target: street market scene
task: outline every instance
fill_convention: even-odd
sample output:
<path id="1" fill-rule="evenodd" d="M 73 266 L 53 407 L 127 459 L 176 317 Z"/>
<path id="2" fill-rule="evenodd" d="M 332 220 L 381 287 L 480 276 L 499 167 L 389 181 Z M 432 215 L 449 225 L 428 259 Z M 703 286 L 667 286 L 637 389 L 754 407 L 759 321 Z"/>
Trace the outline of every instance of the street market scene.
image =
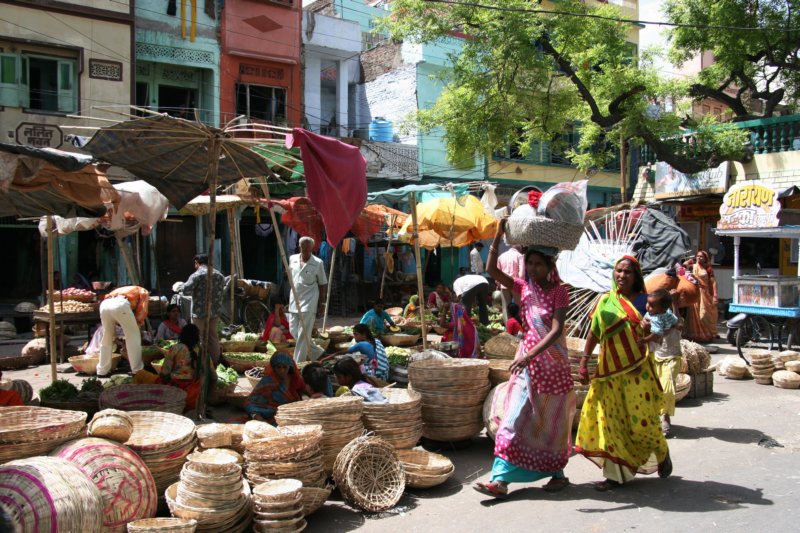
<path id="1" fill-rule="evenodd" d="M 0 204 L 0 232 L 9 259 L 0 262 L 0 532 L 125 532 L 476 531 L 503 528 L 561 531 L 786 530 L 794 526 L 800 444 L 800 2 L 673 0 L 479 0 L 267 0 L 129 0 L 0 0 Z"/>

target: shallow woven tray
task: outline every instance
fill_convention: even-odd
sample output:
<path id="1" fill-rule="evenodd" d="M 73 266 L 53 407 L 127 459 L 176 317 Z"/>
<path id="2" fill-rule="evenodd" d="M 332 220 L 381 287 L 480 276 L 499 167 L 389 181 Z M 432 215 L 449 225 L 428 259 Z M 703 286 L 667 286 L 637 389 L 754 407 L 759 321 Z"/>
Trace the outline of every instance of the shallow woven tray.
<path id="1" fill-rule="evenodd" d="M 130 438 L 125 444 L 140 455 L 160 455 L 169 451 L 183 448 L 195 440 L 195 425 L 192 420 L 181 415 L 156 411 L 134 411 L 129 413 L 134 425 L 134 430 Z"/>
<path id="2" fill-rule="evenodd" d="M 177 518 L 149 518 L 130 522 L 127 526 L 128 533 L 194 533 L 197 526 L 197 520 Z"/>
<path id="3" fill-rule="evenodd" d="M 516 337 L 507 333 L 503 332 L 488 339 L 484 346 L 484 351 L 487 357 L 491 359 L 513 359 L 516 354 L 520 340 Z"/>
<path id="4" fill-rule="evenodd" d="M 452 476 L 455 471 L 455 467 L 451 464 L 449 471 L 439 474 L 425 474 L 406 470 L 406 485 L 411 488 L 420 489 L 431 488 L 442 484 L 448 480 Z"/>
<path id="5" fill-rule="evenodd" d="M 305 487 L 301 488 L 302 500 L 301 499 L 303 512 L 306 517 L 317 511 L 328 499 L 333 489 L 333 485 L 329 485 L 321 488 L 317 487 Z"/>
<path id="6" fill-rule="evenodd" d="M 403 335 L 393 334 L 389 334 L 381 336 L 382 344 L 389 346 L 402 347 L 413 346 L 419 341 L 420 337 L 418 334 L 414 335 L 407 334 Z"/>
<path id="7" fill-rule="evenodd" d="M 38 365 L 44 362 L 44 356 L 41 354 L 35 354 L 26 356 L 4 357 L 0 358 L 0 370 L 15 370 L 29 368 L 27 367 Z"/>
<path id="8" fill-rule="evenodd" d="M 99 361 L 99 356 L 76 355 L 68 358 L 68 361 L 76 372 L 91 375 L 96 375 L 97 371 L 97 365 Z M 120 354 L 112 354 L 111 363 L 111 371 L 115 370 L 118 366 L 122 358 Z"/>
<path id="9" fill-rule="evenodd" d="M 165 498 L 171 513 L 175 516 L 182 518 L 197 520 L 199 526 L 205 530 L 209 527 L 221 527 L 225 524 L 238 521 L 238 516 L 244 507 L 249 513 L 249 507 L 250 491 L 248 483 L 244 481 L 241 494 L 239 501 L 235 504 L 220 510 L 202 508 L 198 508 L 181 504 L 177 502 L 177 494 L 179 483 L 174 483 L 167 488 L 165 492 Z"/>
<path id="10" fill-rule="evenodd" d="M 684 373 L 680 373 L 677 378 L 675 382 L 675 398 L 676 402 L 681 400 L 685 398 L 688 394 L 691 388 L 692 378 L 688 375 Z"/>
<path id="11" fill-rule="evenodd" d="M 274 504 L 280 502 L 285 503 L 297 501 L 303 483 L 295 479 L 281 479 L 260 484 L 253 489 L 253 501 L 260 503 L 270 503 Z"/>
<path id="12" fill-rule="evenodd" d="M 185 408 L 186 392 L 176 387 L 166 385 L 124 384 L 105 390 L 100 397 L 100 409 L 112 408 L 124 411 L 161 411 L 181 415 Z"/>
<path id="13" fill-rule="evenodd" d="M 36 443 L 44 441 L 51 441 L 77 435 L 84 428 L 87 416 L 85 412 L 78 411 L 54 409 L 43 407 L 0 407 L 0 444 Z"/>

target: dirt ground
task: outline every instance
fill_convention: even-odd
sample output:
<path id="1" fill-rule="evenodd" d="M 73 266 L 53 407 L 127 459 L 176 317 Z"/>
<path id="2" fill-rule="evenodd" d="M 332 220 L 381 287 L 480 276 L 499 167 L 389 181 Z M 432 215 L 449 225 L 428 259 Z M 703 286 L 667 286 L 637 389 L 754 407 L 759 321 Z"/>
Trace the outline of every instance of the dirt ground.
<path id="1" fill-rule="evenodd" d="M 337 495 L 308 520 L 308 532 L 374 531 L 458 531 L 533 530 L 551 532 L 591 531 L 598 532 L 641 531 L 787 531 L 794 528 L 800 484 L 800 391 L 758 385 L 752 380 L 729 380 L 715 375 L 713 396 L 679 402 L 669 442 L 675 473 L 665 481 L 655 476 L 642 476 L 621 488 L 603 494 L 592 489 L 592 482 L 601 480 L 601 471 L 581 456 L 572 457 L 565 471 L 573 485 L 555 495 L 540 490 L 543 483 L 512 485 L 513 491 L 507 501 L 494 501 L 472 490 L 474 480 L 486 480 L 491 469 L 493 442 L 484 434 L 463 445 L 440 450 L 456 464 L 455 474 L 442 486 L 425 490 L 408 490 L 394 510 L 378 514 L 363 513 L 344 504 Z M 28 379 L 36 391 L 50 382 L 49 366 L 6 372 L 6 377 Z M 712 345 L 718 347 L 713 362 L 736 352 L 722 338 Z M 18 353 L 21 344 L 0 343 L 0 357 Z M 60 372 L 58 376 L 79 383 L 85 376 Z M 214 417 L 223 419 L 232 413 L 224 409 L 214 409 Z M 355 319 L 336 319 L 330 325 L 351 324 Z"/>

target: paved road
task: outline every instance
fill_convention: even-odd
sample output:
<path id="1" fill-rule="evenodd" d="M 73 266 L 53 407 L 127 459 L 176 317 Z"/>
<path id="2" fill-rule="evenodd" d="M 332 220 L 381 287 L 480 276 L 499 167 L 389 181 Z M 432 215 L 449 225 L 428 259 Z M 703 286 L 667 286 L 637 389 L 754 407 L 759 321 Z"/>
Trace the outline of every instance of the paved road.
<path id="1" fill-rule="evenodd" d="M 456 473 L 447 483 L 434 489 L 409 491 L 394 510 L 377 516 L 356 511 L 334 499 L 309 519 L 309 532 L 372 531 L 542 531 L 546 532 L 693 531 L 786 531 L 795 527 L 800 489 L 800 392 L 755 384 L 752 380 L 734 381 L 715 376 L 713 397 L 679 402 L 669 443 L 675 472 L 667 481 L 646 475 L 616 491 L 602 493 L 592 490 L 591 483 L 602 478 L 599 469 L 582 457 L 574 457 L 565 469 L 573 486 L 555 495 L 540 490 L 541 483 L 517 486 L 507 501 L 493 502 L 469 487 L 475 479 L 486 479 L 492 462 L 492 442 L 485 436 L 475 438 L 469 448 L 443 451 L 456 465 Z M 48 367 L 7 373 L 7 377 L 20 376 L 37 383 L 35 389 L 49 381 Z M 720 342 L 720 351 L 713 360 L 734 352 Z M 773 448 L 758 445 L 771 439 L 783 446 Z M 73 382 L 82 378 L 66 373 Z"/>

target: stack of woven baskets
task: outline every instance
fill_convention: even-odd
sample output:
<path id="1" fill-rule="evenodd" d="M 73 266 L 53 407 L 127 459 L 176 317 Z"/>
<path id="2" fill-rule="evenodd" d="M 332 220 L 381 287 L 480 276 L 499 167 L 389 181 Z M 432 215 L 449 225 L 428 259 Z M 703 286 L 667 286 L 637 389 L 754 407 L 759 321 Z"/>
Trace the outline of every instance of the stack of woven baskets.
<path id="1" fill-rule="evenodd" d="M 242 469 L 230 455 L 214 450 L 191 454 L 184 465 L 180 475 L 180 481 L 171 485 L 166 492 L 166 500 L 172 515 L 176 517 L 197 520 L 197 531 L 241 532 L 249 529 L 252 519 L 249 486 L 242 476 Z"/>
<path id="2" fill-rule="evenodd" d="M 775 372 L 772 377 L 773 383 L 775 387 L 786 389 L 796 389 L 800 388 L 800 375 L 794 372 L 786 370 Z"/>
<path id="3" fill-rule="evenodd" d="M 365 428 L 390 443 L 397 449 L 403 449 L 414 448 L 422 435 L 423 426 L 421 405 L 423 400 L 419 393 L 403 389 L 385 389 L 381 391 L 389 403 L 364 403 L 362 419 Z"/>
<path id="4" fill-rule="evenodd" d="M 772 355 L 769 351 L 756 351 L 751 354 L 751 366 L 750 371 L 756 383 L 763 385 L 772 385 L 772 376 L 775 371 Z"/>
<path id="5" fill-rule="evenodd" d="M 255 487 L 253 491 L 253 500 L 255 508 L 255 517 L 253 531 L 258 532 L 299 532 L 305 529 L 306 525 L 303 509 L 301 489 L 303 485 L 299 480 L 291 479 L 269 481 Z"/>
<path id="6" fill-rule="evenodd" d="M 103 496 L 96 486 L 78 467 L 63 459 L 52 457 L 35 457 L 9 462 L 0 466 L 0 477 L 3 481 L 0 487 L 0 511 L 10 518 L 13 531 L 38 532 L 92 532 L 103 531 Z"/>
<path id="7" fill-rule="evenodd" d="M 86 438 L 71 441 L 52 451 L 50 455 L 67 461 L 74 465 L 96 485 L 103 498 L 103 531 L 114 532 L 124 532 L 128 522 L 142 518 L 150 518 L 155 516 L 158 498 L 154 481 L 151 474 L 142 459 L 125 446 L 100 438 Z"/>
<path id="8" fill-rule="evenodd" d="M 186 400 L 186 392 L 176 387 L 165 385 L 125 384 L 107 389 L 100 395 L 100 409 L 110 408 L 125 411 L 161 411 L 180 415 L 184 412 Z"/>
<path id="9" fill-rule="evenodd" d="M 26 407 L 0 407 L 0 463 L 8 461 L 46 454 L 64 442 L 83 436 L 85 430 L 86 412 L 71 411 L 39 407 Z"/>
<path id="10" fill-rule="evenodd" d="M 243 437 L 245 425 L 241 424 L 232 424 L 212 423 L 197 426 L 197 433 L 198 443 L 200 451 L 207 449 L 227 449 L 240 454 L 244 452 Z"/>
<path id="11" fill-rule="evenodd" d="M 489 375 L 489 362 L 485 360 L 469 359 L 430 359 L 411 362 L 409 368 L 410 388 L 422 395 L 423 437 L 439 441 L 456 441 L 468 439 L 480 433 L 484 426 L 482 416 L 482 406 L 490 388 Z"/>
<path id="12" fill-rule="evenodd" d="M 354 396 L 341 396 L 336 398 L 309 400 L 282 405 L 278 408 L 276 419 L 279 426 L 298 425 L 322 425 L 323 432 L 321 444 L 326 474 L 331 474 L 338 453 L 352 440 L 362 434 L 364 428 L 361 420 L 363 412 L 364 399 Z"/>
<path id="13" fill-rule="evenodd" d="M 405 472 L 392 445 L 377 436 L 363 436 L 355 439 L 342 449 L 336 459 L 333 471 L 334 480 L 346 502 L 370 512 L 381 512 L 391 508 L 398 502 L 405 489 Z"/>
<path id="14" fill-rule="evenodd" d="M 738 379 L 736 380 L 744 379 L 748 372 L 746 363 L 740 358 L 736 356 L 728 356 L 722 360 L 719 367 L 719 374 L 729 379 Z"/>
<path id="15" fill-rule="evenodd" d="M 129 439 L 125 444 L 140 456 L 147 465 L 154 479 L 158 494 L 162 495 L 167 488 L 178 479 L 184 463 L 196 444 L 195 425 L 191 419 L 176 414 L 154 411 L 135 411 L 129 413 L 133 422 L 134 429 Z"/>
<path id="16" fill-rule="evenodd" d="M 484 344 L 484 352 L 487 358 L 492 359 L 508 359 L 513 360 L 516 354 L 519 345 L 520 339 L 504 332 L 494 336 Z"/>
<path id="17" fill-rule="evenodd" d="M 406 485 L 411 488 L 429 488 L 440 485 L 446 481 L 454 473 L 455 469 L 454 465 L 447 457 L 434 453 L 419 449 L 411 450 L 398 450 L 397 455 L 404 469 L 406 477 Z"/>
<path id="18" fill-rule="evenodd" d="M 692 382 L 692 377 L 685 373 L 679 373 L 678 377 L 675 382 L 675 398 L 676 402 L 684 399 L 688 395 L 691 388 Z"/>
<path id="19" fill-rule="evenodd" d="M 791 370 L 786 364 L 793 362 L 800 361 L 800 352 L 795 351 L 791 350 L 785 350 L 778 353 L 776 357 L 773 360 L 775 364 L 775 370 Z"/>
<path id="20" fill-rule="evenodd" d="M 297 479 L 307 487 L 324 487 L 326 478 L 321 447 L 323 432 L 321 425 L 300 425 L 275 428 L 265 423 L 251 421 L 246 424 L 244 445 L 245 469 L 247 479 L 254 485 L 277 479 Z M 271 428 L 271 431 L 264 431 L 254 425 L 263 424 L 264 428 Z"/>
<path id="21" fill-rule="evenodd" d="M 129 523 L 127 527 L 128 533 L 194 533 L 196 530 L 197 522 L 191 519 L 173 518 L 153 518 L 137 520 Z"/>

